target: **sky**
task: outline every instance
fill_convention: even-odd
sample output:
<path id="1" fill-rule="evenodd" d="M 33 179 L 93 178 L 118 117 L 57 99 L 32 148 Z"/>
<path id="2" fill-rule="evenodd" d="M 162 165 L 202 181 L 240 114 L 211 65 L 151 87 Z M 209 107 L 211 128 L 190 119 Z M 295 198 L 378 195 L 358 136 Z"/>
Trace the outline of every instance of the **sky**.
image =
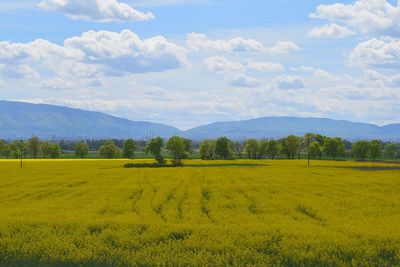
<path id="1" fill-rule="evenodd" d="M 51 104 L 102 112 L 134 120 L 160 122 L 184 129 L 218 121 L 239 120 L 270 116 L 320 117 L 381 124 L 400 123 L 400 1 L 374 0 L 343 1 L 291 0 L 235 0 L 17 0 L 0 0 L 0 99 Z"/>

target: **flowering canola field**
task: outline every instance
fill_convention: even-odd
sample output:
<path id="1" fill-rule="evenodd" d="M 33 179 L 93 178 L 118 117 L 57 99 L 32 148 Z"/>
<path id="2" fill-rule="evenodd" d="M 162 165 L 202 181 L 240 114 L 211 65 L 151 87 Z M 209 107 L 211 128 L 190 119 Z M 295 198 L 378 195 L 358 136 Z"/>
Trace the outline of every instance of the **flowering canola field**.
<path id="1" fill-rule="evenodd" d="M 118 160 L 28 160 L 20 170 L 18 161 L 0 161 L 0 265 L 13 266 L 183 266 L 264 266 L 268 265 L 301 266 L 387 266 L 400 265 L 400 164 L 314 161 L 309 168 L 305 161 L 185 161 L 189 166 L 183 168 L 139 169 L 126 169 L 121 167 L 128 161 Z"/>

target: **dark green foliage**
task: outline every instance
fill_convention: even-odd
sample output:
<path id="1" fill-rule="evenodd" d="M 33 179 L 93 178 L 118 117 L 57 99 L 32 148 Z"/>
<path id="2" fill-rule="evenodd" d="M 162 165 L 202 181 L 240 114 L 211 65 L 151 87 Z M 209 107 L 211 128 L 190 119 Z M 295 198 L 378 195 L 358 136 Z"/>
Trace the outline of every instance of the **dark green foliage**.
<path id="1" fill-rule="evenodd" d="M 166 149 L 169 150 L 172 156 L 173 165 L 176 166 L 181 166 L 183 165 L 182 161 L 185 157 L 185 152 L 186 154 L 185 148 L 188 148 L 185 143 L 185 139 L 182 138 L 177 136 L 172 136 L 168 141 L 166 145 Z"/>
<path id="2" fill-rule="evenodd" d="M 289 160 L 290 159 L 294 159 L 300 148 L 301 147 L 300 138 L 293 135 L 291 135 L 281 140 L 283 151 Z"/>
<path id="3" fill-rule="evenodd" d="M 41 142 L 39 138 L 35 136 L 34 136 L 28 140 L 28 147 L 30 155 L 34 158 L 37 158 L 39 155 L 41 147 Z"/>
<path id="4" fill-rule="evenodd" d="M 100 157 L 104 158 L 109 159 L 117 158 L 119 155 L 119 150 L 116 146 L 114 142 L 112 140 L 108 140 L 101 146 L 99 151 Z"/>
<path id="5" fill-rule="evenodd" d="M 248 157 L 248 158 L 252 159 L 256 159 L 259 157 L 260 149 L 260 143 L 258 140 L 254 139 L 247 139 L 245 143 L 245 150 Z"/>
<path id="6" fill-rule="evenodd" d="M 82 159 L 86 157 L 87 156 L 89 151 L 88 146 L 84 141 L 80 141 L 82 142 L 77 143 L 75 147 L 75 155 L 80 158 Z"/>
<path id="7" fill-rule="evenodd" d="M 345 150 L 344 151 L 344 146 L 341 138 L 337 137 L 335 138 L 326 138 L 324 144 L 323 148 L 327 156 L 333 158 L 333 160 L 336 160 L 337 157 L 344 154 Z"/>
<path id="8" fill-rule="evenodd" d="M 164 163 L 164 159 L 162 155 L 161 156 L 162 147 L 164 142 L 162 138 L 161 137 L 157 137 L 148 141 L 145 148 L 145 152 L 148 154 L 151 154 L 155 156 L 155 160 L 160 164 L 162 164 Z"/>
<path id="9" fill-rule="evenodd" d="M 206 160 L 212 160 L 215 154 L 215 148 L 216 144 L 214 140 L 210 140 L 206 139 L 207 140 L 203 140 L 203 141 L 200 145 L 200 155 L 201 159 Z"/>
<path id="10" fill-rule="evenodd" d="M 130 159 L 134 158 L 135 155 L 136 145 L 135 141 L 132 139 L 127 139 L 129 140 L 125 140 L 123 148 L 123 157 L 126 158 Z"/>
<path id="11" fill-rule="evenodd" d="M 375 162 L 376 158 L 381 156 L 382 154 L 382 146 L 381 141 L 377 140 L 372 140 L 374 141 L 369 142 L 369 147 L 368 147 L 370 155 Z"/>
<path id="12" fill-rule="evenodd" d="M 215 152 L 218 157 L 226 160 L 231 158 L 232 157 L 231 142 L 227 137 L 221 137 L 216 140 L 216 145 Z"/>
<path id="13" fill-rule="evenodd" d="M 355 158 L 364 161 L 366 158 L 368 153 L 369 147 L 369 142 L 367 141 L 357 141 L 353 146 L 352 151 Z"/>

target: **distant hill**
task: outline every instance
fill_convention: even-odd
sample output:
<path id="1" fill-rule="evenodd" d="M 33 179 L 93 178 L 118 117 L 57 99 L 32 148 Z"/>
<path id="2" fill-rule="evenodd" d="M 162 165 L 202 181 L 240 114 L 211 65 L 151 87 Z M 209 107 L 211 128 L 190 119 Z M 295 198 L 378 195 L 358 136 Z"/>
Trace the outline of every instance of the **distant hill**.
<path id="1" fill-rule="evenodd" d="M 400 139 L 400 124 L 381 127 L 372 124 L 362 123 L 357 123 L 348 121 L 314 118 L 282 117 L 267 117 L 241 121 L 220 122 L 194 128 L 184 132 L 185 136 L 192 139 L 215 138 L 219 136 L 227 136 L 233 139 L 243 139 L 251 137 L 256 138 L 280 138 L 291 134 L 301 136 L 309 132 L 316 133 L 332 137 L 337 136 L 348 139 L 371 139 L 375 138 L 384 139 Z"/>
<path id="2" fill-rule="evenodd" d="M 102 113 L 69 108 L 51 105 L 4 101 L 0 101 L 0 138 L 12 139 L 17 138 L 28 138 L 34 135 L 48 139 L 65 139 L 88 138 L 134 138 L 136 139 L 145 138 L 151 134 L 166 137 L 180 133 L 179 129 L 162 124 L 138 121 L 132 121 L 108 115 Z"/>
<path id="3" fill-rule="evenodd" d="M 308 132 L 318 133 L 328 136 L 339 136 L 350 140 L 365 139 L 400 140 L 400 124 L 394 124 L 381 127 L 372 124 L 333 120 L 329 119 L 288 117 L 268 117 L 241 121 L 219 122 L 198 127 L 185 131 L 163 124 L 139 121 L 133 121 L 112 116 L 102 113 L 69 108 L 51 105 L 4 101 L 0 101 L 0 138 L 10 139 L 27 138 L 36 135 L 44 139 L 117 138 L 128 138 L 141 139 L 146 138 L 150 135 L 167 138 L 173 135 L 181 135 L 196 140 L 207 138 L 216 138 L 222 136 L 227 136 L 233 139 L 260 138 L 279 138 L 292 134 L 301 136 Z"/>

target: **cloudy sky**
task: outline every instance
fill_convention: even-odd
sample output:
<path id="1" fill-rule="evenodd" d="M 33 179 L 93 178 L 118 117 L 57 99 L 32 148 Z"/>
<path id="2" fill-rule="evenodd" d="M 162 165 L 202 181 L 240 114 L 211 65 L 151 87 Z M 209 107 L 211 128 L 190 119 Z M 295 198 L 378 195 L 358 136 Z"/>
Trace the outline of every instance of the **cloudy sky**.
<path id="1" fill-rule="evenodd" d="M 293 0 L 102 0 L 0 0 L 0 99 L 55 104 L 103 112 L 135 120 L 145 120 L 165 123 L 184 129 L 210 122 L 272 116 L 324 117 L 382 124 L 400 122 L 400 1 L 374 0 L 345 1 Z"/>

